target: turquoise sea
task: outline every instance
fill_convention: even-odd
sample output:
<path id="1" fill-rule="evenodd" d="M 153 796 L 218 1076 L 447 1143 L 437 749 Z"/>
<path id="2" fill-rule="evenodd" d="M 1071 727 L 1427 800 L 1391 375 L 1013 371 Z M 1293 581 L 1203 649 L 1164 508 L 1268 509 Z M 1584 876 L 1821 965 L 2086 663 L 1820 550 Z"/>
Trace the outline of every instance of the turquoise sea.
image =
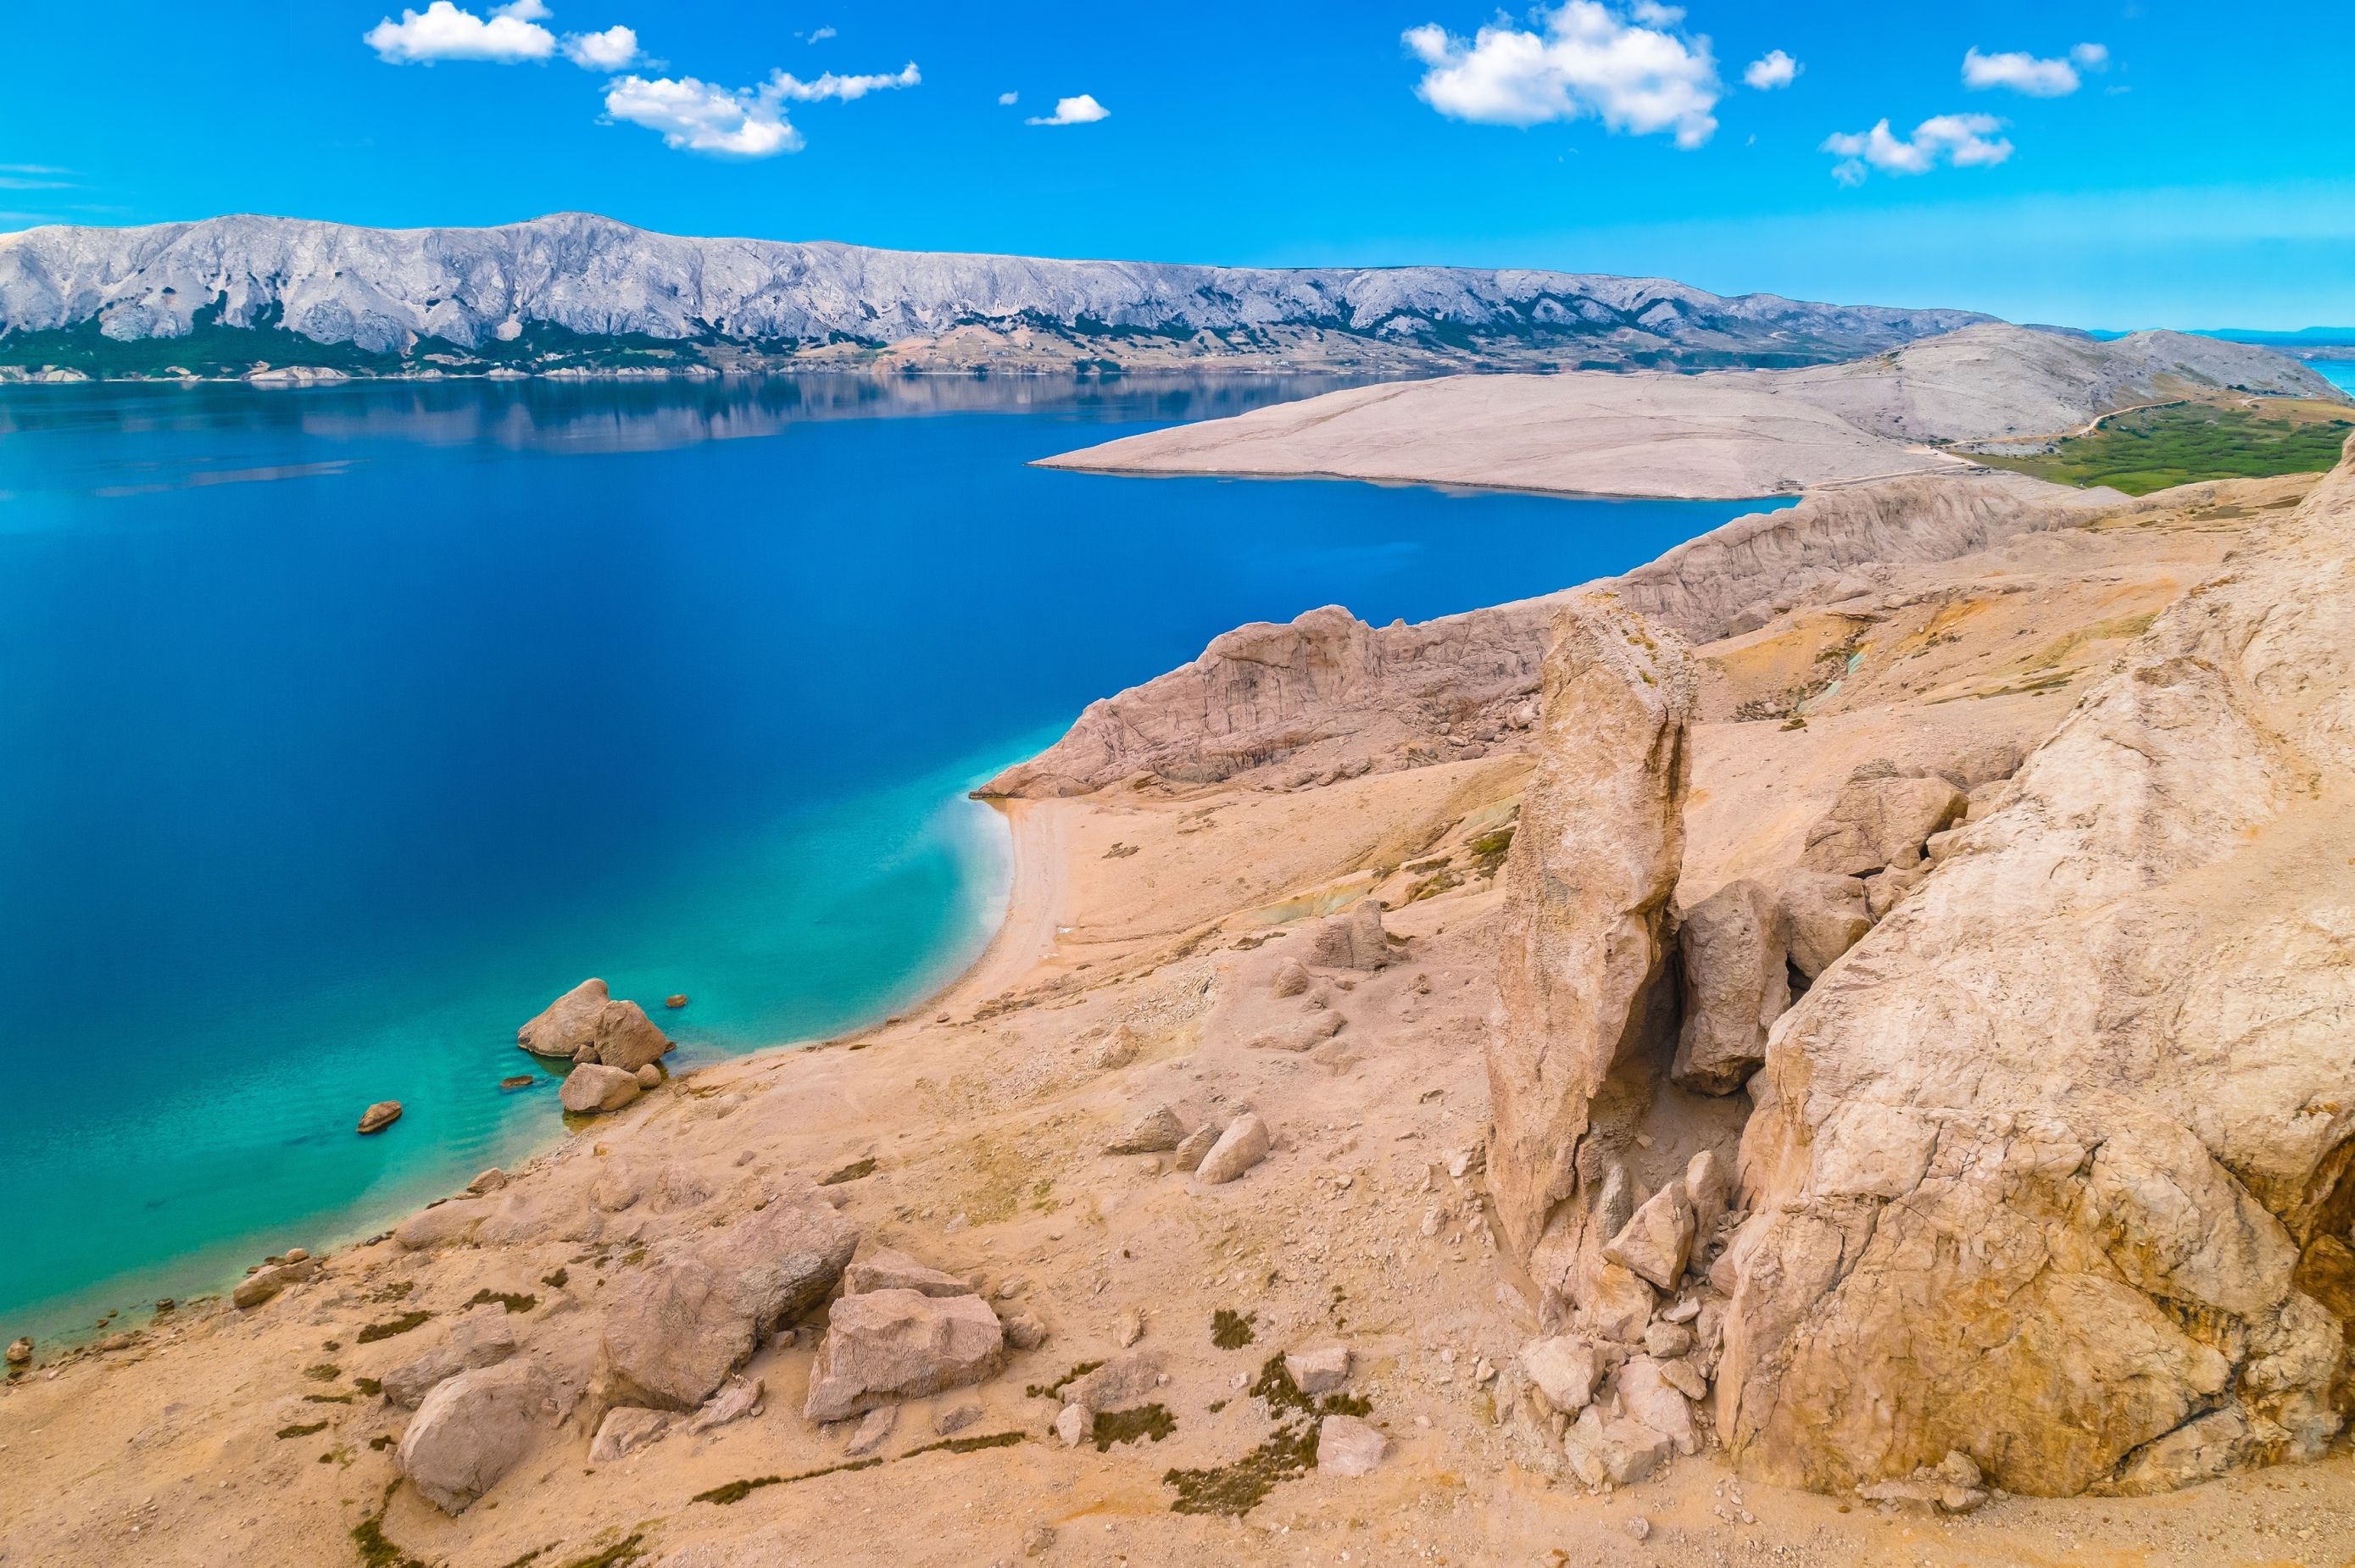
<path id="1" fill-rule="evenodd" d="M 2331 360 L 2317 359 L 2307 361 L 2308 368 L 2340 388 L 2355 393 L 2355 360 Z"/>
<path id="2" fill-rule="evenodd" d="M 586 975 L 648 1004 L 695 1061 L 845 1029 L 914 1002 L 971 959 L 993 929 L 1007 880 L 1002 826 L 964 790 L 1051 739 L 1086 701 L 1186 661 L 1227 626 L 1338 602 L 1378 622 L 1460 611 L 1625 569 L 1753 505 L 1581 501 L 1346 484 L 1124 479 L 1031 469 L 1027 461 L 1114 435 L 1330 387 L 1256 378 L 1090 384 L 816 377 L 671 385 L 523 383 L 18 388 L 0 391 L 0 977 L 11 1066 L 0 1107 L 10 1219 L 0 1257 L 0 1338 L 86 1328 L 101 1312 L 220 1286 L 266 1251 L 334 1244 L 561 1135 L 551 1080 L 508 1094 L 516 1026 Z M 381 1136 L 355 1136 L 359 1111 L 391 1097 L 408 1113 Z"/>

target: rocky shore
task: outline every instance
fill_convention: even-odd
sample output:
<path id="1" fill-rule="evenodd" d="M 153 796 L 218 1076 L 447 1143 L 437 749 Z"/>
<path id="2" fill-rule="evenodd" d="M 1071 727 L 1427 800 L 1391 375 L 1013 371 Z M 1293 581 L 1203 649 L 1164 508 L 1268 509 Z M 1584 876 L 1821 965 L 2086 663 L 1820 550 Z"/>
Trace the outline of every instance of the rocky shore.
<path id="1" fill-rule="evenodd" d="M 1620 581 L 1423 627 L 1368 628 L 1339 611 L 1229 635 L 1195 667 L 1098 705 L 1056 749 L 1000 782 L 1018 838 L 1017 906 L 993 955 L 932 1008 L 864 1034 L 665 1078 L 660 1028 L 592 981 L 525 1027 L 525 1048 L 629 1085 L 559 1146 L 334 1255 L 280 1253 L 228 1301 L 188 1302 L 65 1357 L 32 1349 L 0 1392 L 0 1562 L 744 1568 L 797 1563 L 2339 1563 L 2355 1541 L 2346 1326 L 2355 1316 L 2355 1070 L 2348 1057 L 2355 461 L 2330 476 L 2193 485 L 2134 503 L 1930 477 L 1732 527 Z"/>

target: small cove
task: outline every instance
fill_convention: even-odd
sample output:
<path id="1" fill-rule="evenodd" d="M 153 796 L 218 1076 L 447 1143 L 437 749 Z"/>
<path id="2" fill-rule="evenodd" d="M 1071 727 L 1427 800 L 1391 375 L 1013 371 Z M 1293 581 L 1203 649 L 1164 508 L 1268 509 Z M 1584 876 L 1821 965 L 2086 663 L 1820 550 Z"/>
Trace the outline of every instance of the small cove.
<path id="1" fill-rule="evenodd" d="M 1758 504 L 1595 501 L 1318 482 L 1128 479 L 1027 467 L 1033 457 L 1331 386 L 1261 378 L 1071 383 L 810 378 L 704 383 L 19 388 L 0 391 L 0 966 L 27 1071 L 0 1110 L 14 1215 L 0 1264 L 0 1332 L 44 1335 L 224 1282 L 261 1253 L 356 1234 L 559 1135 L 552 1081 L 507 1093 L 515 1026 L 587 974 L 646 1004 L 682 991 L 680 1064 L 851 1028 L 905 1005 L 952 976 L 988 939 L 1007 884 L 1003 830 L 963 790 L 1050 740 L 1086 701 L 1186 661 L 1228 626 L 1340 602 L 1375 622 L 1459 612 L 1627 568 Z M 361 1107 L 391 1096 L 408 1112 L 381 1136 L 352 1134 Z"/>

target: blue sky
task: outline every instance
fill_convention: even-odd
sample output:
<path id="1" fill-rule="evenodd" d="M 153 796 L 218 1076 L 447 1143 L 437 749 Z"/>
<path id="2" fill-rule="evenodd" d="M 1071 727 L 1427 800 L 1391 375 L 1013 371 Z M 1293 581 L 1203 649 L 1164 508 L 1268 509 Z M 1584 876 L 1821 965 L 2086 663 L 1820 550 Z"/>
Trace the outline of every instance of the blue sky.
<path id="1" fill-rule="evenodd" d="M 1113 5 L 836 5 L 702 0 L 442 0 L 427 7 L 326 0 L 115 0 L 100 26 L 83 6 L 17 4 L 0 21 L 11 69 L 0 109 L 0 229 L 45 221 L 134 223 L 251 210 L 389 226 L 493 223 L 577 208 L 664 230 L 1043 254 L 1280 264 L 1427 261 L 1670 275 L 1716 291 L 1988 310 L 2014 318 L 2108 327 L 2355 325 L 2355 146 L 2347 122 L 2355 42 L 2347 0 L 2280 0 L 2254 14 L 2179 0 L 1827 4 L 1588 1 L 1508 14 L 1455 0 Z"/>

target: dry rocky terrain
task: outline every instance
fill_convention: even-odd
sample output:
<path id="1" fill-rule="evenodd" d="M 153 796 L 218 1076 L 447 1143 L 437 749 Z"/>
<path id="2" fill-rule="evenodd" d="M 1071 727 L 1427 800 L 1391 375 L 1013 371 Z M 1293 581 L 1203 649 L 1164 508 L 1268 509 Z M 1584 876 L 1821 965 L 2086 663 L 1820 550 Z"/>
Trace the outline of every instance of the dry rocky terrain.
<path id="1" fill-rule="evenodd" d="M 1423 627 L 1371 629 L 1337 611 L 1233 635 L 1192 668 L 1097 706 L 1059 749 L 999 783 L 1018 849 L 1014 910 L 992 954 L 933 1006 L 868 1032 L 663 1079 L 636 1009 L 586 989 L 532 1022 L 533 1049 L 652 1086 L 364 1246 L 264 1264 L 231 1301 L 186 1302 L 95 1347 L 37 1353 L 0 1394 L 0 1563 L 747 1568 L 808 1563 L 2344 1563 L 2355 1551 L 2355 1467 L 2342 1437 L 2355 1088 L 2349 1059 L 2355 463 L 2333 476 L 2198 485 L 2130 503 L 1953 479 L 1737 525 L 1616 584 Z"/>

